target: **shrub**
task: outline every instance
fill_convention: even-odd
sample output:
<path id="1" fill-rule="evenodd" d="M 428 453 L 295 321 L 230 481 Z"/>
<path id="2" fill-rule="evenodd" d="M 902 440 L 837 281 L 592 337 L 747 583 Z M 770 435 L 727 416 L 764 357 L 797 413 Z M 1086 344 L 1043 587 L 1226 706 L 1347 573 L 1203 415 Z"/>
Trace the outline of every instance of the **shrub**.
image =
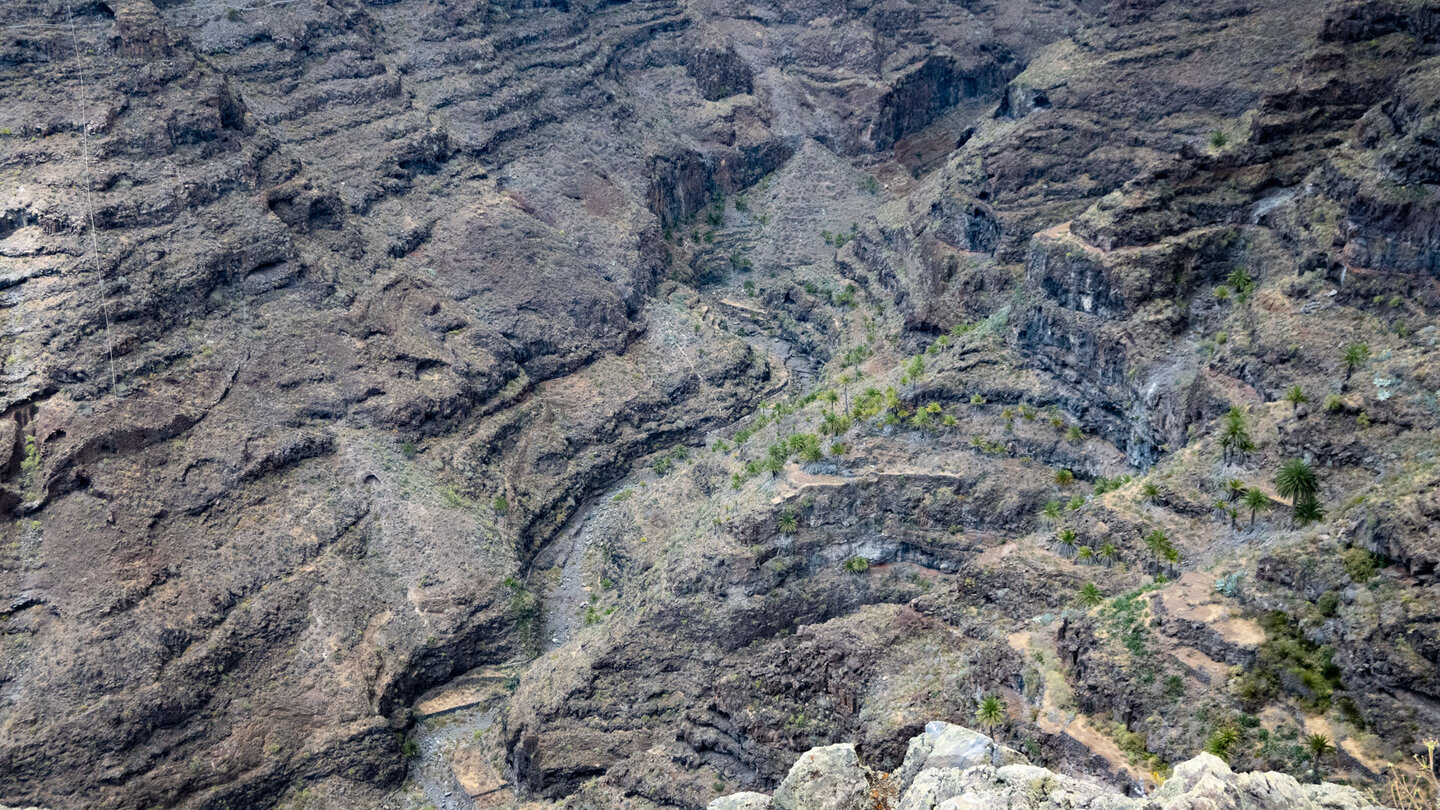
<path id="1" fill-rule="evenodd" d="M 1333 692 L 1341 687 L 1339 669 L 1332 662 L 1332 648 L 1327 645 L 1318 645 L 1306 638 L 1297 625 L 1284 612 L 1274 611 L 1262 617 L 1261 623 L 1266 632 L 1266 640 L 1261 643 L 1254 665 L 1236 680 L 1236 693 L 1247 706 L 1255 708 L 1285 692 L 1294 695 L 1307 706 L 1320 711 L 1328 710 Z"/>
<path id="2" fill-rule="evenodd" d="M 495 496 L 492 502 L 492 508 L 495 513 L 502 516 L 508 513 L 509 505 L 507 500 L 503 494 Z"/>
<path id="3" fill-rule="evenodd" d="M 1376 555 L 1363 548 L 1353 547 L 1345 550 L 1342 555 L 1342 564 L 1348 576 L 1356 583 L 1363 584 L 1369 581 L 1379 569 L 1382 559 Z"/>
<path id="4" fill-rule="evenodd" d="M 1210 134 L 1209 141 L 1211 147 L 1218 150 L 1225 147 L 1228 143 L 1228 136 L 1223 132 L 1219 130 L 1215 130 Z"/>

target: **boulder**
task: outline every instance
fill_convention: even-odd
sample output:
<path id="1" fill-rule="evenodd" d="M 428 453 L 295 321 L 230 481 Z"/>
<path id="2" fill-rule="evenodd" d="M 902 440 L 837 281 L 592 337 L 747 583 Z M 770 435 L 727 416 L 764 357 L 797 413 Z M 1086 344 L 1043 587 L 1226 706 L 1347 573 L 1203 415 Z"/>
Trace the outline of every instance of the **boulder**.
<path id="1" fill-rule="evenodd" d="M 771 807 L 772 801 L 771 797 L 767 795 L 753 792 L 742 792 L 718 798 L 707 805 L 707 810 L 767 810 Z"/>
<path id="2" fill-rule="evenodd" d="M 869 790 L 868 771 L 860 764 L 853 744 L 838 744 L 813 749 L 799 758 L 775 792 L 772 806 L 778 810 L 867 810 Z"/>

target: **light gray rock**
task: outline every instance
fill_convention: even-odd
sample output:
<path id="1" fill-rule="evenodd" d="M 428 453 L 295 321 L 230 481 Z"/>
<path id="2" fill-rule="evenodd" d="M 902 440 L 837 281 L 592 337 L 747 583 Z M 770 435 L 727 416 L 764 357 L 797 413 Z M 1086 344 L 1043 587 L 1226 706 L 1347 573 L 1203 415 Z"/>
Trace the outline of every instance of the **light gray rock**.
<path id="1" fill-rule="evenodd" d="M 772 801 L 771 797 L 767 795 L 753 792 L 741 792 L 716 799 L 707 805 L 707 810 L 767 810 L 771 807 Z"/>
<path id="2" fill-rule="evenodd" d="M 1377 806 L 1369 797 L 1354 788 L 1330 783 L 1324 783 L 1316 785 L 1299 785 L 1301 792 L 1320 810 L 1383 810 L 1382 806 Z"/>
<path id="3" fill-rule="evenodd" d="M 798 759 L 774 794 L 772 806 L 778 810 L 867 810 L 870 787 L 866 769 L 860 764 L 853 744 L 838 744 L 810 750 Z"/>
<path id="4" fill-rule="evenodd" d="M 946 768 L 962 770 L 986 763 L 995 767 L 1029 761 L 1019 752 L 996 743 L 989 737 L 961 726 L 939 721 L 932 721 L 926 725 L 924 732 L 911 739 L 902 766 L 893 774 L 902 796 L 922 770 Z"/>
<path id="5" fill-rule="evenodd" d="M 984 735 L 950 723 L 934 722 L 910 741 L 902 766 L 891 776 L 899 798 L 896 810 L 1163 810 L 1382 810 L 1356 789 L 1333 784 L 1303 785 L 1289 775 L 1274 772 L 1234 773 L 1225 762 L 1207 752 L 1174 767 L 1173 775 L 1148 799 L 1129 798 L 1112 787 L 1031 765 L 1020 753 L 997 744 Z M 858 760 L 852 745 L 834 745 L 809 751 L 796 762 L 771 801 L 761 794 L 743 793 L 715 800 L 708 810 L 856 810 L 869 809 L 869 772 Z"/>

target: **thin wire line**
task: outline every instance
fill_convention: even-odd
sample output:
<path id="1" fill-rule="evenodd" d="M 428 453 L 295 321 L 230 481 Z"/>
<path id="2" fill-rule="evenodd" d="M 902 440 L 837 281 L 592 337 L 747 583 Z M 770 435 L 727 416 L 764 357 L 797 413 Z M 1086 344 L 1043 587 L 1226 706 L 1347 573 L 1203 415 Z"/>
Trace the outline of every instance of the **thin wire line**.
<path id="1" fill-rule="evenodd" d="M 108 300 L 100 266 L 98 240 L 91 186 L 91 156 L 89 138 L 88 96 L 86 80 L 86 64 L 83 59 L 74 23 L 73 10 L 73 0 L 67 0 L 67 18 L 71 25 L 71 32 L 79 70 L 80 94 L 79 105 L 82 130 L 83 176 L 83 187 L 90 238 L 92 264 L 100 291 L 109 365 L 110 388 L 113 395 L 116 385 L 113 342 L 111 333 Z"/>

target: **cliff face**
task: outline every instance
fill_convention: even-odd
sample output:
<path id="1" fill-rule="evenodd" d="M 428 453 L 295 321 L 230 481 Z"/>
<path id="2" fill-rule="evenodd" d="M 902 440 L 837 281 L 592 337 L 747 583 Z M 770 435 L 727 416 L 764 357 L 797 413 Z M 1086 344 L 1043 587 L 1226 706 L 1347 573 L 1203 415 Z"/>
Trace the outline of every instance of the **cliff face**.
<path id="1" fill-rule="evenodd" d="M 298 0 L 232 6 L 187 0 L 17 0 L 0 8 L 0 302 L 5 314 L 0 424 L 0 802 L 68 807 L 458 806 L 502 800 L 698 808 L 729 788 L 772 788 L 810 746 L 851 739 L 876 766 L 899 765 L 910 737 L 932 717 L 968 718 L 982 693 L 1030 708 L 1008 721 L 1045 761 L 1127 785 L 1233 730 L 1236 767 L 1302 769 L 1296 734 L 1324 733 L 1339 746 L 1334 766 L 1363 781 L 1440 725 L 1436 365 L 1440 267 L 1436 154 L 1440 12 L 1412 1 L 1145 2 L 523 2 Z M 1298 456 L 1318 471 L 1324 519 L 1301 527 L 1272 483 L 1279 463 Z M 1253 446 L 1221 451 L 1221 417 L 1242 409 Z M 1246 513 L 1232 479 L 1266 497 Z M 1089 581 L 1110 601 L 1075 603 Z"/>

